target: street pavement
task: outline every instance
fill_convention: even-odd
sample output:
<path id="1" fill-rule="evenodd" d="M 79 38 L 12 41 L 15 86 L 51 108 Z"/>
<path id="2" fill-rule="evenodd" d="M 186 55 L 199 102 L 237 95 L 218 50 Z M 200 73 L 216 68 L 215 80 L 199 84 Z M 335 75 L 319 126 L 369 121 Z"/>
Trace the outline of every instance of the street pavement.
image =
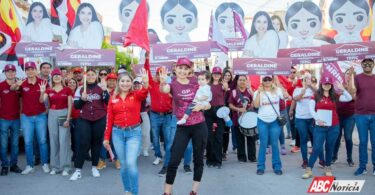
<path id="1" fill-rule="evenodd" d="M 236 159 L 236 154 L 230 151 L 228 161 L 224 161 L 222 169 L 209 168 L 205 167 L 200 189 L 198 194 L 203 195 L 242 195 L 253 194 L 260 195 L 289 194 L 293 195 L 306 194 L 312 179 L 304 180 L 300 178 L 304 171 L 301 167 L 301 154 L 297 153 L 293 154 L 289 152 L 286 156 L 282 156 L 283 170 L 284 174 L 280 176 L 275 175 L 271 168 L 271 155 L 267 155 L 267 166 L 266 173 L 262 176 L 256 175 L 256 164 L 247 162 L 249 163 L 239 164 Z M 95 179 L 91 175 L 91 162 L 86 161 L 84 166 L 82 179 L 75 182 L 69 181 L 69 177 L 64 177 L 60 175 L 50 175 L 43 173 L 41 166 L 37 166 L 35 173 L 28 175 L 22 175 L 11 173 L 8 176 L 0 177 L 0 195 L 68 195 L 72 194 L 87 195 L 115 195 L 124 194 L 122 183 L 120 178 L 119 171 L 115 169 L 113 163 L 107 163 L 107 168 L 101 171 L 101 177 Z M 152 166 L 153 156 L 147 157 L 140 156 L 139 159 L 139 195 L 161 195 L 163 191 L 163 184 L 166 178 L 156 175 L 162 165 Z M 366 180 L 363 188 L 361 194 L 373 195 L 375 191 L 375 176 L 372 175 L 372 166 L 368 165 L 369 174 L 357 177 L 353 176 L 356 167 L 348 167 L 346 160 L 346 153 L 344 141 L 342 143 L 338 162 L 332 166 L 334 175 L 340 180 Z M 194 176 L 185 174 L 180 166 L 177 175 L 174 187 L 174 195 L 188 195 L 191 188 L 192 178 Z M 353 147 L 353 156 L 356 166 L 358 165 L 358 146 Z M 313 170 L 315 176 L 323 175 L 323 169 L 319 168 L 316 162 L 316 166 Z M 19 160 L 19 166 L 23 169 L 25 166 L 25 157 L 22 153 Z M 369 161 L 371 165 L 371 151 L 369 151 Z"/>

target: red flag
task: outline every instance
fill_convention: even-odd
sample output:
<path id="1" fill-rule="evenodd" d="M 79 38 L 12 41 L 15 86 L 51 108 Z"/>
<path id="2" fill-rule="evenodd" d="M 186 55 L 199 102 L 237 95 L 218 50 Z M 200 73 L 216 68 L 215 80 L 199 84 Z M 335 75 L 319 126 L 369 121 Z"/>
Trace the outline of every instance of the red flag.
<path id="1" fill-rule="evenodd" d="M 147 28 L 148 30 L 148 14 L 146 0 L 141 0 L 141 2 L 138 7 L 133 19 L 130 25 L 124 41 L 124 47 L 128 46 L 132 44 L 135 44 L 149 52 L 150 50 L 148 33 Z"/>
<path id="2" fill-rule="evenodd" d="M 76 16 L 76 12 L 80 3 L 80 0 L 51 0 L 51 23 L 61 26 L 65 29 L 68 35 L 74 24 L 75 16 Z"/>
<path id="3" fill-rule="evenodd" d="M 15 44 L 21 40 L 21 31 L 19 27 L 21 22 L 19 17 L 17 13 L 16 12 L 15 6 L 12 0 L 0 0 L 0 30 L 1 34 L 0 43 L 0 50 L 2 50 L 0 54 L 0 59 L 3 60 L 16 60 L 15 51 Z"/>

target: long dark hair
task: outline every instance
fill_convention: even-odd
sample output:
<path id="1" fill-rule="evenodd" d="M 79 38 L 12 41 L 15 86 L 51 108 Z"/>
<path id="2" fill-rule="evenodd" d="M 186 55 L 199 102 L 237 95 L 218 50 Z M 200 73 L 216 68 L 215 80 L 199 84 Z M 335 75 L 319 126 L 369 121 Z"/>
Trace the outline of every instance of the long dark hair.
<path id="1" fill-rule="evenodd" d="M 98 21 L 96 22 L 100 22 L 97 16 L 97 14 L 93 6 L 91 5 L 93 4 L 87 3 L 81 3 L 78 8 L 76 14 L 76 16 L 73 28 L 77 27 L 77 26 L 81 25 L 81 22 L 79 18 L 79 14 L 82 9 L 86 7 L 87 7 L 91 10 L 92 14 L 92 18 L 91 22 Z"/>
<path id="2" fill-rule="evenodd" d="M 210 85 L 212 85 L 214 80 L 213 80 L 213 75 L 215 75 L 212 73 L 210 74 Z M 220 76 L 219 83 L 221 83 L 223 81 L 223 74 L 220 74 L 221 77 Z M 215 73 L 216 74 L 216 73 Z M 229 84 L 229 83 L 228 84 Z"/>
<path id="3" fill-rule="evenodd" d="M 278 20 L 280 24 L 280 28 L 279 31 L 285 31 L 285 30 L 284 26 L 280 17 L 276 15 L 273 15 L 271 18 L 271 20 L 275 20 L 274 19 Z"/>
<path id="4" fill-rule="evenodd" d="M 324 95 L 324 90 L 321 83 L 320 85 L 319 83 L 319 88 L 317 92 L 316 93 L 315 98 L 316 102 L 320 102 L 323 99 Z M 334 87 L 331 83 L 331 89 L 329 91 L 329 98 L 332 102 L 336 102 L 336 100 L 337 96 L 334 90 Z"/>
<path id="5" fill-rule="evenodd" d="M 32 17 L 32 12 L 35 7 L 39 6 L 42 8 L 43 14 L 43 18 L 42 16 L 43 20 L 45 18 L 49 18 L 48 12 L 47 11 L 44 5 L 40 2 L 35 2 L 31 4 L 29 11 L 26 25 L 34 21 L 34 19 Z"/>
<path id="6" fill-rule="evenodd" d="M 257 30 L 255 28 L 255 24 L 257 19 L 261 16 L 265 16 L 268 22 L 267 31 L 270 30 L 274 30 L 276 32 L 273 26 L 272 21 L 270 17 L 267 12 L 263 11 L 258 11 L 260 12 L 257 12 L 254 16 L 251 27 L 251 31 L 249 36 L 248 38 L 252 37 L 253 35 L 257 34 Z"/>

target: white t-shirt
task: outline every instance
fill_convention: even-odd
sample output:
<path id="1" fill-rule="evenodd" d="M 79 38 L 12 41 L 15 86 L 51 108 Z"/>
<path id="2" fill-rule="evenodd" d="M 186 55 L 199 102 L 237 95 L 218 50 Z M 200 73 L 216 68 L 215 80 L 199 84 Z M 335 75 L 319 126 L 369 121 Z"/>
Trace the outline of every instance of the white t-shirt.
<path id="1" fill-rule="evenodd" d="M 303 99 L 296 101 L 296 118 L 301 119 L 312 119 L 313 117 L 310 112 L 309 109 L 309 104 L 310 100 L 314 97 L 314 92 L 309 88 L 307 88 L 303 96 Z M 304 88 L 297 88 L 294 90 L 293 97 L 294 98 L 300 95 L 303 89 Z"/>
<path id="2" fill-rule="evenodd" d="M 276 88 L 276 93 L 266 92 L 265 93 L 266 93 L 271 101 L 274 108 L 275 108 L 276 112 L 275 112 L 270 103 L 270 102 L 264 92 L 262 94 L 261 92 L 260 102 L 260 106 L 258 112 L 258 118 L 265 122 L 269 123 L 275 121 L 280 113 L 280 107 L 279 102 L 280 104 L 280 99 L 284 99 L 282 92 L 280 88 Z M 257 90 L 254 94 L 254 99 L 256 99 L 259 92 Z M 277 111 L 277 115 L 276 113 Z"/>
<path id="3" fill-rule="evenodd" d="M 207 85 L 201 86 L 200 86 L 196 93 L 194 101 L 195 102 L 198 104 L 203 105 L 208 105 L 209 103 L 212 99 L 212 93 L 209 85 L 205 84 Z M 201 98 L 203 96 L 207 96 L 208 98 L 207 100 L 201 101 L 196 101 L 196 98 Z"/>

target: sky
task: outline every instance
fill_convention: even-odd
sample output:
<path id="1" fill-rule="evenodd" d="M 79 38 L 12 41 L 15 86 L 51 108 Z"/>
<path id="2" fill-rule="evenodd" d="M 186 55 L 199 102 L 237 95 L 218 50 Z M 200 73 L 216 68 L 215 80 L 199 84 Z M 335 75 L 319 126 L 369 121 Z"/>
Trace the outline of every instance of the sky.
<path id="1" fill-rule="evenodd" d="M 218 5 L 224 2 L 230 2 L 232 1 L 218 0 L 192 0 L 198 10 L 198 27 L 190 33 L 190 36 L 193 41 L 204 41 L 208 39 L 208 31 L 211 11 L 215 11 Z M 121 1 L 122 0 L 81 0 L 81 2 L 87 2 L 93 4 L 97 12 L 99 12 L 103 17 L 103 25 L 111 28 L 115 31 L 121 31 L 121 25 L 119 18 L 118 7 Z M 254 15 L 258 11 L 266 11 L 285 10 L 292 3 L 297 0 L 234 0 L 231 2 L 235 2 L 241 6 L 245 12 L 245 16 L 250 16 Z M 167 32 L 162 28 L 161 23 L 160 10 L 165 0 L 147 0 L 150 7 L 149 28 L 152 28 L 156 30 L 162 42 L 164 42 Z M 43 2 L 47 9 L 50 7 L 50 0 L 33 0 Z M 250 31 L 250 24 L 245 24 L 246 31 Z M 312 0 L 316 3 L 319 4 L 319 0 Z"/>

